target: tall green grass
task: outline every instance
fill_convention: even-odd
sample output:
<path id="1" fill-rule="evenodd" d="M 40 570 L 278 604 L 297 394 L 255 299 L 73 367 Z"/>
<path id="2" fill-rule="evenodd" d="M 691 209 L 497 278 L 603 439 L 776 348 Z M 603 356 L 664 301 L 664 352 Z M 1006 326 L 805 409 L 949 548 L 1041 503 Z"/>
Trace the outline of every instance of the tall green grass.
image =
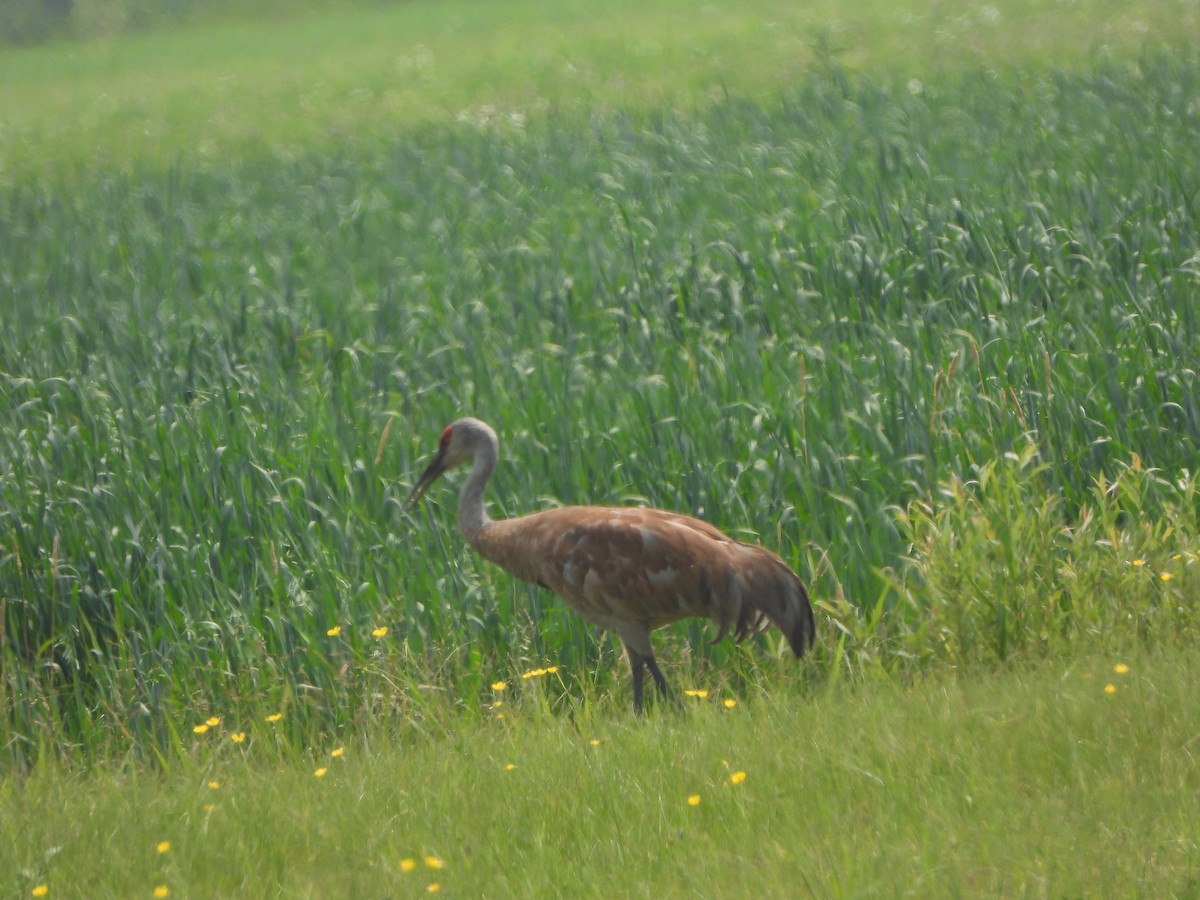
<path id="1" fill-rule="evenodd" d="M 471 412 L 498 426 L 504 458 L 490 496 L 498 515 L 558 502 L 647 503 L 694 513 L 776 548 L 810 581 L 826 618 L 816 672 L 892 666 L 912 658 L 1000 660 L 1084 641 L 1163 640 L 1192 632 L 1197 551 L 1194 471 L 1200 427 L 1197 393 L 1197 60 L 1191 51 L 1026 78 L 966 73 L 925 83 L 858 78 L 833 65 L 769 101 L 723 100 L 702 113 L 557 111 L 529 119 L 500 116 L 389 140 L 348 140 L 256 158 L 88 173 L 70 187 L 36 177 L 0 190 L 0 379 L 0 650 L 3 747 L 21 758 L 68 748 L 168 753 L 208 709 L 253 717 L 286 708 L 285 733 L 299 745 L 386 715 L 417 723 L 430 700 L 478 709 L 497 674 L 552 660 L 564 664 L 572 694 L 607 690 L 615 655 L 565 608 L 475 559 L 453 531 L 451 488 L 410 517 L 399 503 L 445 422 Z M 747 679 L 774 657 L 703 646 L 695 623 L 674 631 L 662 656 L 685 668 L 716 660 Z M 1145 583 L 1126 619 L 1113 598 L 1132 549 L 1175 580 Z M 1122 472 L 1149 471 L 1133 496 L 1105 490 Z"/>

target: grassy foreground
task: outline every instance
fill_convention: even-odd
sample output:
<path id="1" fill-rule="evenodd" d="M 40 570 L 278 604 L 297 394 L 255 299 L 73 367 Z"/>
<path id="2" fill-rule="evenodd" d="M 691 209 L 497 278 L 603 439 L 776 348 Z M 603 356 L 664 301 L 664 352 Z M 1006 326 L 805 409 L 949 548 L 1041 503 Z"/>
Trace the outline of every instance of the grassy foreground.
<path id="1" fill-rule="evenodd" d="M 642 722 L 605 702 L 567 718 L 544 716 L 535 688 L 511 683 L 490 722 L 453 716 L 425 740 L 396 743 L 380 727 L 308 758 L 234 744 L 220 725 L 164 772 L 104 767 L 73 775 L 50 766 L 0 787 L 0 893 L 17 898 L 45 883 L 52 897 L 132 897 L 165 885 L 173 896 L 407 896 L 425 893 L 431 883 L 452 896 L 897 896 L 1195 897 L 1200 886 L 1200 709 L 1194 701 L 1200 657 L 1191 651 L 1126 658 L 1092 657 L 957 679 L 948 672 L 917 684 L 826 688 L 807 698 L 781 684 L 761 695 L 688 698 L 685 714 L 658 711 Z"/>

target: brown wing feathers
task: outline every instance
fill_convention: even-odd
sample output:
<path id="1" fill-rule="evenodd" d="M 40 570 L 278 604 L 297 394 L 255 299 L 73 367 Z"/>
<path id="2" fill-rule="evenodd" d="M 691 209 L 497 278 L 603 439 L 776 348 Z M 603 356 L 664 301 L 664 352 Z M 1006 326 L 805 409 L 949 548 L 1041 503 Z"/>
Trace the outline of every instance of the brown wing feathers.
<path id="1" fill-rule="evenodd" d="M 717 641 L 729 633 L 738 641 L 773 624 L 785 633 L 794 652 L 800 656 L 811 642 L 813 627 L 804 585 L 774 552 L 733 540 L 702 520 L 651 509 L 595 507 L 565 507 L 498 522 L 475 545 L 480 554 L 524 579 L 551 588 L 587 619 L 610 628 L 614 619 L 640 623 L 649 630 L 689 616 L 707 617 L 717 623 Z"/>

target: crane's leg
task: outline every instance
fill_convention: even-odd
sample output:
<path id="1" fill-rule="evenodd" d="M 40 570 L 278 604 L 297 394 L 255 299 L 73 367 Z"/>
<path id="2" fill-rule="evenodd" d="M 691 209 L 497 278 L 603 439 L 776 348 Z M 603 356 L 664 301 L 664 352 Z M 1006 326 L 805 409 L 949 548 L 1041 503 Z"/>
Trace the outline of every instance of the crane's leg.
<path id="1" fill-rule="evenodd" d="M 673 698 L 666 681 L 653 655 L 647 655 L 639 652 L 627 645 L 626 650 L 631 669 L 633 690 L 633 704 L 635 713 L 643 713 L 643 694 L 645 670 L 648 668 L 656 686 L 664 699 L 669 700 Z"/>
<path id="2" fill-rule="evenodd" d="M 644 658 L 644 662 L 649 669 L 651 675 L 656 685 L 664 699 L 671 699 L 671 694 L 664 676 L 659 668 L 653 655 Z"/>
<path id="3" fill-rule="evenodd" d="M 648 629 L 636 623 L 626 622 L 615 629 L 622 640 L 631 669 L 633 692 L 634 713 L 641 713 L 643 709 L 643 694 L 645 669 L 649 668 L 652 677 L 658 689 L 663 696 L 669 698 L 670 694 L 664 677 L 655 660 Z"/>
<path id="4" fill-rule="evenodd" d="M 627 645 L 626 650 L 631 669 L 633 696 L 633 706 L 635 714 L 641 714 L 643 710 L 643 687 L 645 667 L 645 661 L 643 657 Z"/>

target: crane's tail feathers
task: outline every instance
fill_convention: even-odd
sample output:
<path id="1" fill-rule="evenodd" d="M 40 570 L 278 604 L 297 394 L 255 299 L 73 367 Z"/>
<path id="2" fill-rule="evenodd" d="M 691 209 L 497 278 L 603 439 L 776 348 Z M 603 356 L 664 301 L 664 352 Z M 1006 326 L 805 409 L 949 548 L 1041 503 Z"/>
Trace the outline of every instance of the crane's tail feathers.
<path id="1" fill-rule="evenodd" d="M 785 631 L 790 647 L 797 658 L 802 657 L 812 646 L 815 640 L 815 622 L 813 612 L 806 589 L 802 581 L 797 576 L 797 583 L 800 599 L 796 607 L 796 617 L 792 628 Z"/>
<path id="2" fill-rule="evenodd" d="M 796 657 L 802 657 L 811 647 L 815 639 L 815 623 L 812 609 L 804 583 L 782 560 L 764 550 L 755 565 L 745 567 L 731 578 L 731 583 L 727 584 L 715 619 L 719 626 L 714 642 L 730 634 L 738 641 L 773 625 L 783 633 Z"/>

